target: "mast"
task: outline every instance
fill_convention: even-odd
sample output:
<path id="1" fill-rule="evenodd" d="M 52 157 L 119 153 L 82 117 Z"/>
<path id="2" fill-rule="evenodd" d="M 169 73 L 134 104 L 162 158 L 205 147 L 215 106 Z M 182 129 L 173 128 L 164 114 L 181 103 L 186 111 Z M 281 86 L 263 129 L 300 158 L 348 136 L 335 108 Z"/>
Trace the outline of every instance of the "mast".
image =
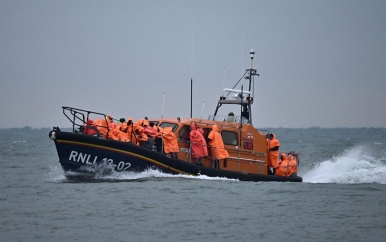
<path id="1" fill-rule="evenodd" d="M 240 123 L 242 123 L 242 118 L 246 119 L 248 123 L 252 123 L 251 107 L 253 103 L 253 97 L 254 91 L 252 87 L 254 80 L 254 76 L 260 76 L 256 73 L 256 69 L 253 68 L 253 61 L 255 52 L 251 48 L 250 55 L 251 63 L 251 67 L 247 69 L 245 73 L 235 85 L 232 89 L 224 88 L 223 92 L 224 91 L 228 92 L 227 97 L 221 96 L 218 102 L 214 115 L 213 120 L 214 120 L 220 107 L 224 104 L 228 104 L 239 105 L 241 106 L 241 112 Z M 243 78 L 249 80 L 248 85 L 248 90 L 242 90 L 244 89 L 238 90 L 234 89 L 240 82 Z M 231 93 L 237 93 L 233 96 L 234 100 L 228 95 Z"/>

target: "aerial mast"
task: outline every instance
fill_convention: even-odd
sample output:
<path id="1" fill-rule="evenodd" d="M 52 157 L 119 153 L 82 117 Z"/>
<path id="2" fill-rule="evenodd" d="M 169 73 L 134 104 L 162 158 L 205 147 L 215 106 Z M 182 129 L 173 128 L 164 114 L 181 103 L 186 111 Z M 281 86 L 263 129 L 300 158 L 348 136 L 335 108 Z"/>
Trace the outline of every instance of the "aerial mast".
<path id="1" fill-rule="evenodd" d="M 260 76 L 256 73 L 256 69 L 253 68 L 253 61 L 255 52 L 251 48 L 250 55 L 251 63 L 251 67 L 247 69 L 243 76 L 240 79 L 233 87 L 232 89 L 226 88 L 222 90 L 229 93 L 225 96 L 221 96 L 216 108 L 215 112 L 213 116 L 213 120 L 214 120 L 220 107 L 224 104 L 228 104 L 239 105 L 241 106 L 241 115 L 240 119 L 245 118 L 248 123 L 252 123 L 251 106 L 253 103 L 253 99 L 254 91 L 252 87 L 255 75 Z M 241 90 L 233 89 L 244 79 L 249 80 L 249 85 L 248 90 L 244 90 L 243 85 Z M 230 93 L 237 93 L 229 98 Z"/>

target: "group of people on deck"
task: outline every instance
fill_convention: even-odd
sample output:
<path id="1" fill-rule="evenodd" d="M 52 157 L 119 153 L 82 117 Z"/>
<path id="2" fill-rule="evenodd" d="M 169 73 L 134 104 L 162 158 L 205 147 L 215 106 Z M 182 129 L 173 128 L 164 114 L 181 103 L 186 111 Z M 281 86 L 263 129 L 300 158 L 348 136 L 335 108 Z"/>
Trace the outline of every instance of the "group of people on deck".
<path id="1" fill-rule="evenodd" d="M 208 152 L 206 139 L 204 137 L 204 132 L 194 121 L 191 124 L 190 138 L 192 153 L 192 158 L 195 159 L 196 164 L 202 166 L 202 157 L 208 156 Z M 214 164 L 214 168 L 219 168 L 219 164 L 218 161 L 229 157 L 229 154 L 225 148 L 224 145 L 221 134 L 220 135 L 218 125 L 214 124 L 211 131 L 208 135 L 209 145 L 213 159 Z"/>
<path id="2" fill-rule="evenodd" d="M 296 176 L 297 174 L 297 162 L 295 159 L 294 154 L 289 153 L 288 155 L 285 153 L 280 153 L 280 160 L 279 157 L 279 153 L 280 143 L 273 133 L 269 133 L 271 134 L 266 134 L 267 144 L 268 157 L 267 158 L 267 164 L 269 168 L 268 172 L 273 175 L 282 176 Z"/>
<path id="3" fill-rule="evenodd" d="M 83 128 L 83 133 L 89 135 L 97 135 L 109 139 L 133 143 L 151 149 L 155 146 L 158 152 L 162 152 L 162 144 L 164 153 L 173 158 L 177 159 L 179 150 L 177 139 L 171 127 L 162 128 L 157 126 L 145 119 L 140 119 L 134 124 L 132 118 L 126 120 L 122 119 L 116 124 L 111 116 L 107 116 L 107 118 L 100 120 L 98 119 L 94 121 L 89 118 Z M 202 166 L 202 158 L 208 156 L 208 149 L 207 142 L 203 135 L 204 131 L 198 127 L 196 123 L 192 121 L 190 135 L 192 159 L 198 165 Z M 225 159 L 230 156 L 224 146 L 224 145 L 218 126 L 214 125 L 208 136 L 208 141 L 214 162 L 214 167 L 218 169 L 218 160 Z"/>
<path id="4" fill-rule="evenodd" d="M 162 149 L 162 137 L 163 139 L 164 152 L 172 158 L 177 158 L 177 156 L 179 149 L 176 136 L 173 132 L 171 127 L 162 128 L 157 126 L 152 122 L 148 122 L 146 118 L 137 120 L 135 124 L 132 118 L 128 118 L 127 122 L 123 117 L 117 124 L 111 116 L 106 116 L 108 117 L 102 120 L 98 119 L 94 121 L 89 118 L 83 128 L 83 133 L 89 135 L 95 135 L 100 136 L 106 139 L 117 140 L 124 142 L 127 142 L 151 149 L 155 146 L 159 153 Z"/>
<path id="5" fill-rule="evenodd" d="M 132 143 L 144 147 L 151 149 L 156 146 L 157 151 L 162 152 L 163 145 L 163 152 L 172 158 L 177 159 L 179 150 L 177 139 L 171 127 L 162 128 L 157 126 L 152 122 L 148 122 L 147 118 L 139 119 L 135 124 L 131 118 L 126 119 L 121 119 L 116 123 L 110 115 L 106 118 L 101 120 L 98 119 L 94 121 L 89 118 L 83 128 L 83 133 L 89 135 L 97 135 L 109 139 Z M 267 156 L 268 174 L 280 176 L 297 176 L 297 162 L 292 154 L 281 153 L 279 157 L 280 143 L 273 133 L 266 134 L 267 144 Z M 194 122 L 192 122 L 190 134 L 191 150 L 191 156 L 196 165 L 202 166 L 202 158 L 208 156 L 208 148 L 207 141 L 204 136 L 204 131 Z M 213 159 L 215 168 L 219 168 L 218 160 L 225 160 L 230 156 L 225 148 L 219 129 L 218 125 L 214 124 L 208 136 L 208 142 Z"/>

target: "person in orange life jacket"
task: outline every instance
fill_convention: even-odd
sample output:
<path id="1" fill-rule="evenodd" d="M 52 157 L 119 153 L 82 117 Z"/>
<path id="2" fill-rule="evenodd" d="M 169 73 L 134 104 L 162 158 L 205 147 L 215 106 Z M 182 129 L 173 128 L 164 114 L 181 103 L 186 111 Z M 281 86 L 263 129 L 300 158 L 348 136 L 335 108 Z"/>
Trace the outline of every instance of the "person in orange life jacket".
<path id="1" fill-rule="evenodd" d="M 162 131 L 163 135 L 164 149 L 165 154 L 170 154 L 171 158 L 176 159 L 178 159 L 179 146 L 178 145 L 177 139 L 172 129 L 172 127 L 165 127 Z"/>
<path id="2" fill-rule="evenodd" d="M 134 127 L 134 133 L 137 139 L 138 144 L 143 147 L 147 147 L 148 138 L 146 134 L 144 132 L 144 126 L 143 126 L 145 121 L 148 122 L 144 119 L 139 119 L 138 121 L 137 119 L 136 125 Z"/>
<path id="3" fill-rule="evenodd" d="M 275 174 L 275 169 L 277 168 L 278 164 L 279 151 L 280 143 L 276 138 L 274 134 L 272 133 L 269 134 L 268 149 L 268 155 L 267 160 L 268 166 L 272 168 L 272 172 L 269 167 L 269 174 Z"/>
<path id="4" fill-rule="evenodd" d="M 227 151 L 224 147 L 224 145 L 222 137 L 220 133 L 219 134 L 219 129 L 217 125 L 215 125 L 217 124 L 213 125 L 212 130 L 209 134 L 208 136 L 209 142 L 210 147 L 211 145 L 211 153 L 213 158 L 214 164 L 214 168 L 219 168 L 218 160 L 225 159 L 229 157 L 229 153 Z"/>
<path id="5" fill-rule="evenodd" d="M 92 135 L 98 135 L 99 137 L 100 133 L 99 131 L 94 124 L 93 120 L 90 117 L 87 121 L 83 130 L 83 134 Z"/>
<path id="6" fill-rule="evenodd" d="M 114 128 L 112 133 L 115 139 L 124 142 L 130 142 L 130 141 L 126 132 L 122 131 L 127 129 L 127 123 L 124 118 L 121 118 L 118 123 L 117 123 L 115 128 Z"/>
<path id="7" fill-rule="evenodd" d="M 106 139 L 108 136 L 108 123 L 106 119 L 107 118 L 103 118 L 100 122 L 98 126 L 97 127 L 97 128 L 99 131 L 102 137 Z"/>
<path id="8" fill-rule="evenodd" d="M 134 143 L 133 142 L 134 136 L 133 129 L 134 131 L 132 119 L 133 118 L 129 117 L 127 122 L 123 125 L 122 125 L 120 130 L 124 133 L 127 140 L 126 142 Z"/>
<path id="9" fill-rule="evenodd" d="M 119 139 L 116 136 L 115 138 L 114 132 L 113 132 L 117 125 L 114 121 L 112 116 L 110 115 L 108 115 L 106 120 L 108 125 L 108 139 L 117 140 Z"/>
<path id="10" fill-rule="evenodd" d="M 113 126 L 111 124 L 110 117 L 113 118 L 110 116 L 106 116 L 108 117 L 103 118 L 97 126 L 97 128 L 100 132 L 101 136 L 102 136 L 107 139 L 116 139 L 113 134 L 112 129 L 113 131 Z M 115 125 L 114 126 L 115 128 Z"/>
<path id="11" fill-rule="evenodd" d="M 144 123 L 145 127 L 145 131 L 144 129 L 145 134 L 149 135 L 147 136 L 153 139 L 153 141 L 156 137 L 157 133 L 155 129 L 154 128 L 154 124 L 153 122 L 147 123 L 146 122 Z"/>
<path id="12" fill-rule="evenodd" d="M 128 129 L 127 131 L 128 136 L 129 135 L 131 139 L 131 143 L 134 144 L 138 145 L 140 144 L 139 140 L 141 137 L 142 139 L 140 130 L 142 126 L 136 123 L 141 123 L 143 123 L 138 121 L 136 122 L 132 122 L 131 127 L 132 127 L 132 131 L 130 134 Z M 130 119 L 128 122 L 128 127 L 130 127 L 129 122 L 130 124 Z"/>
<path id="13" fill-rule="evenodd" d="M 126 121 L 125 118 L 120 118 L 118 122 L 117 123 L 117 124 L 121 124 L 125 122 Z"/>
<path id="14" fill-rule="evenodd" d="M 150 149 L 153 149 L 154 141 L 157 134 L 155 130 L 153 129 L 154 125 L 154 123 L 153 122 L 149 123 L 150 122 L 146 121 L 144 123 L 144 133 L 147 135 L 148 139 L 147 147 Z"/>
<path id="15" fill-rule="evenodd" d="M 192 152 L 191 150 L 192 158 L 196 161 L 196 165 L 198 165 L 202 166 L 202 157 L 207 156 L 208 156 L 208 153 L 206 141 L 203 135 L 203 130 L 197 126 L 196 122 L 192 122 L 191 126 L 190 137 L 191 146 Z"/>
<path id="16" fill-rule="evenodd" d="M 116 127 L 117 124 L 115 123 L 112 116 L 111 115 L 107 116 L 108 119 L 107 120 L 109 125 L 109 129 L 112 130 Z"/>
<path id="17" fill-rule="evenodd" d="M 275 175 L 280 176 L 296 176 L 296 162 L 291 155 L 287 156 L 285 153 L 281 153 L 280 156 L 280 162 L 276 171 Z"/>
<path id="18" fill-rule="evenodd" d="M 289 153 L 288 160 L 289 158 L 289 164 L 291 171 L 291 175 L 296 176 L 297 176 L 297 170 L 298 162 L 295 160 L 293 155 L 291 154 L 293 153 Z"/>
<path id="19" fill-rule="evenodd" d="M 162 152 L 162 134 L 163 128 L 162 128 L 158 126 L 154 126 L 154 128 L 157 134 L 155 138 L 155 145 L 158 152 Z"/>
<path id="20" fill-rule="evenodd" d="M 280 176 L 288 176 L 289 172 L 288 165 L 289 165 L 289 161 L 287 155 L 285 153 L 281 153 L 280 156 L 280 160 L 277 168 L 275 172 L 275 175 Z"/>

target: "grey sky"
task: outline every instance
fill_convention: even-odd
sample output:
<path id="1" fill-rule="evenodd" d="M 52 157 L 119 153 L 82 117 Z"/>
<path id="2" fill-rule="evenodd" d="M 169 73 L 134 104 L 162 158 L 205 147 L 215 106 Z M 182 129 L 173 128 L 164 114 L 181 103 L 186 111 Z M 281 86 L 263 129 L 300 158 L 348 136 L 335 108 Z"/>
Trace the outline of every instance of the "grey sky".
<path id="1" fill-rule="evenodd" d="M 203 117 L 213 114 L 223 86 L 231 88 L 249 65 L 249 51 L 252 47 L 256 53 L 254 64 L 261 76 L 256 79 L 255 102 L 253 109 L 254 126 L 262 127 L 386 127 L 386 1 L 308 1 L 198 1 L 40 1 L 0 0 L 0 128 L 32 126 L 36 128 L 57 126 L 70 127 L 62 113 L 61 106 L 71 106 L 110 114 L 117 118 L 161 117 L 164 91 L 165 95 L 164 117 L 190 117 L 190 78 L 194 81 L 193 116 L 200 116 L 204 105 Z"/>

